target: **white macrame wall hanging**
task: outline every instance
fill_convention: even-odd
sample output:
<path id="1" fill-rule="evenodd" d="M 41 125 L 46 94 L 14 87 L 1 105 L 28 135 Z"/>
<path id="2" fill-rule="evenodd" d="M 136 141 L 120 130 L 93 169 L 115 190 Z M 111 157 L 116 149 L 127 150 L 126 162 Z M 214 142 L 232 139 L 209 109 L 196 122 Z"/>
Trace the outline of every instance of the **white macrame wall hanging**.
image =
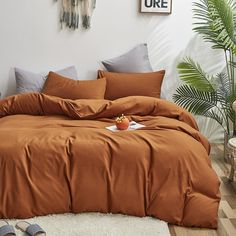
<path id="1" fill-rule="evenodd" d="M 60 22 L 62 28 L 65 27 L 72 29 L 78 29 L 80 24 L 80 21 L 82 21 L 81 24 L 83 28 L 88 29 L 90 28 L 91 24 L 91 17 L 96 5 L 96 0 L 55 0 L 60 2 L 61 6 Z"/>

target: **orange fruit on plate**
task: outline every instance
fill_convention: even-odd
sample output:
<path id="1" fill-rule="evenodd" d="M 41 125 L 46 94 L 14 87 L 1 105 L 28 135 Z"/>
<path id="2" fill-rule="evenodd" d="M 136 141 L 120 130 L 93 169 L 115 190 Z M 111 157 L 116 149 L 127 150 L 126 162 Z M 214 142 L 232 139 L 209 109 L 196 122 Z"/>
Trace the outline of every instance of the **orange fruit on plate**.
<path id="1" fill-rule="evenodd" d="M 122 114 L 121 116 L 116 118 L 116 126 L 118 130 L 127 130 L 129 127 L 129 119 L 125 116 Z"/>

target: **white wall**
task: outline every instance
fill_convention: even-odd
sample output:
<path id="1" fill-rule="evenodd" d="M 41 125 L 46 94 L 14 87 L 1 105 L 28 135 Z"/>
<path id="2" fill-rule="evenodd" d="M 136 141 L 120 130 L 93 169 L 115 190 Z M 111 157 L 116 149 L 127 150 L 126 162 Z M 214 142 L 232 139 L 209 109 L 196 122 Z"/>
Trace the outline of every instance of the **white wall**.
<path id="1" fill-rule="evenodd" d="M 144 42 L 148 42 L 153 65 L 155 69 L 165 67 L 165 64 L 158 63 L 160 58 L 155 59 L 155 55 L 159 54 L 162 58 L 164 53 L 170 56 L 175 55 L 180 49 L 185 47 L 192 34 L 191 29 L 192 16 L 191 15 L 191 1 L 187 0 L 173 1 L 173 13 L 169 16 L 164 16 L 139 13 L 139 0 L 97 0 L 97 7 L 94 12 L 92 23 L 92 28 L 88 31 L 83 30 L 75 31 L 65 30 L 61 31 L 58 21 L 59 13 L 59 4 L 52 0 L 9 0 L 5 1 L 1 1 L 0 14 L 0 90 L 4 96 L 14 93 L 15 87 L 14 77 L 11 68 L 16 66 L 36 72 L 46 72 L 51 69 L 59 69 L 72 64 L 76 65 L 81 79 L 94 79 L 96 70 L 100 67 L 100 60 L 116 56 L 124 52 L 139 43 Z M 160 44 L 164 48 L 160 49 Z M 165 24 L 165 27 L 159 27 Z"/>
<path id="2" fill-rule="evenodd" d="M 69 65 L 75 65 L 78 70 L 80 79 L 96 79 L 96 69 L 101 68 L 100 61 L 106 59 L 117 56 L 125 52 L 140 43 L 147 42 L 148 44 L 151 62 L 154 69 L 166 69 L 167 73 L 163 89 L 169 100 L 179 83 L 176 68 L 177 63 L 183 56 L 190 55 L 194 57 L 197 56 L 200 61 L 210 72 L 214 73 L 222 68 L 222 63 L 217 52 L 209 51 L 209 46 L 205 48 L 205 44 L 199 43 L 199 38 L 193 38 L 192 25 L 192 1 L 186 0 L 173 0 L 173 7 L 171 15 L 163 15 L 144 13 L 139 13 L 139 8 L 140 0 L 97 0 L 97 6 L 94 12 L 92 22 L 92 27 L 89 31 L 81 30 L 76 31 L 64 30 L 60 30 L 59 17 L 59 4 L 53 0 L 2 0 L 0 10 L 0 90 L 3 96 L 9 95 L 15 93 L 15 85 L 13 67 L 18 67 L 37 72 L 41 72 L 45 73 L 49 70 L 55 70 L 63 68 Z M 206 127 L 204 119 L 202 127 Z M 209 137 L 209 130 L 205 132 Z"/>

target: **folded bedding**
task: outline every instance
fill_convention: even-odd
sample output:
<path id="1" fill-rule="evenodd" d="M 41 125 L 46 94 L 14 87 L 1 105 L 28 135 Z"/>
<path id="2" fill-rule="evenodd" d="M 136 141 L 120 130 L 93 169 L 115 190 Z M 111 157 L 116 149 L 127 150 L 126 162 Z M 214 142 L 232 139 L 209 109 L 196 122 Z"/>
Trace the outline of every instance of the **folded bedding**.
<path id="1" fill-rule="evenodd" d="M 217 228 L 217 215 L 220 198 L 219 189 L 219 181 L 211 166 L 209 158 L 210 146 L 207 140 L 199 133 L 195 120 L 188 112 L 174 104 L 157 98 L 137 96 L 122 98 L 113 101 L 84 99 L 76 100 L 69 100 L 38 93 L 31 93 L 8 97 L 0 101 L 0 218 L 26 218 L 54 213 L 109 212 L 140 216 L 152 216 L 176 225 Z M 112 132 L 104 128 L 113 124 L 115 117 L 124 113 L 129 119 L 147 126 L 138 130 L 130 131 Z"/>

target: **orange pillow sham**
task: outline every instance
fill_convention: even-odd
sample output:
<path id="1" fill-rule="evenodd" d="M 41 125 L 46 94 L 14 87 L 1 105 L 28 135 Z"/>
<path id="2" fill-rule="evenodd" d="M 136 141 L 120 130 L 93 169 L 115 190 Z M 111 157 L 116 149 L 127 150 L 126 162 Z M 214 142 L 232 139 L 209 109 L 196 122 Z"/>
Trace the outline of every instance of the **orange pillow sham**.
<path id="1" fill-rule="evenodd" d="M 64 77 L 53 72 L 49 72 L 49 74 L 42 91 L 42 93 L 53 96 L 55 96 L 66 99 L 70 99 L 74 100 L 79 99 L 104 99 L 104 97 L 106 89 L 106 79 L 104 78 L 100 80 L 75 80 Z"/>
<path id="2" fill-rule="evenodd" d="M 153 97 L 160 98 L 161 88 L 162 82 L 165 74 L 165 70 L 160 71 L 156 72 L 144 73 L 117 73 L 98 70 L 98 79 L 102 78 L 106 78 L 106 88 L 105 99 L 114 100 L 122 97 L 133 96 L 148 96 Z"/>

